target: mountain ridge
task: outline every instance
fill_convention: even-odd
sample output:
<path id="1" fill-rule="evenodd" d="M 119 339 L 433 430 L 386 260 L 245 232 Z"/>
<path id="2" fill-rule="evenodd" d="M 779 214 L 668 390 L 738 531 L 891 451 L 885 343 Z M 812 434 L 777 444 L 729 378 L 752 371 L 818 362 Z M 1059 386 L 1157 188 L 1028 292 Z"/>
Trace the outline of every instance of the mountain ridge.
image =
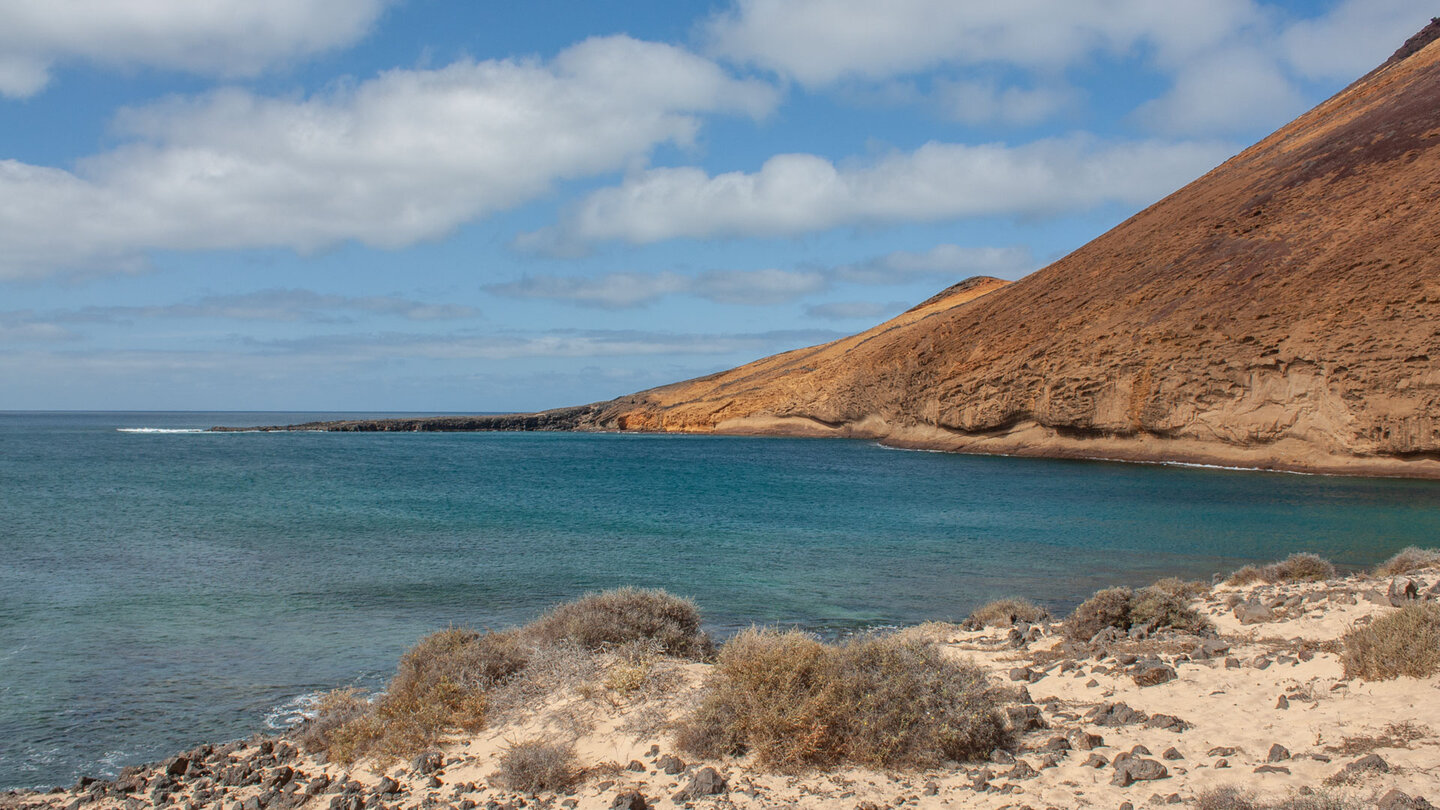
<path id="1" fill-rule="evenodd" d="M 896 446 L 984 453 L 1191 463 L 1328 473 L 1440 477 L 1440 147 L 1440 22 L 1432 22 L 1383 64 L 1289 124 L 1065 257 L 1013 283 L 982 277 L 961 282 L 895 318 L 852 337 L 768 357 L 740 367 L 591 405 L 509 417 L 309 425 L 307 429 L 554 429 L 837 436 L 878 440 Z"/>

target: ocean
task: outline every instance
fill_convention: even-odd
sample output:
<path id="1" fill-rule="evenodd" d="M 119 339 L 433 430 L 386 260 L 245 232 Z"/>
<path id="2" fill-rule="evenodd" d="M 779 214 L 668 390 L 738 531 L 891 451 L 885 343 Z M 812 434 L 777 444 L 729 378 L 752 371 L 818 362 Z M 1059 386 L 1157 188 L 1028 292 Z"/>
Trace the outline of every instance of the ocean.
<path id="1" fill-rule="evenodd" d="M 1101 586 L 1147 583 L 1167 574 L 1197 579 L 1305 549 L 1347 566 L 1369 566 L 1408 544 L 1434 546 L 1440 534 L 1440 482 L 1344 478 L 1095 462 L 1035 460 L 898 451 L 861 441 L 612 434 L 210 434 L 207 426 L 288 423 L 356 414 L 5 412 L 0 421 L 0 788 L 69 784 L 82 774 L 100 776 L 204 742 L 225 741 L 293 723 L 318 692 L 342 685 L 382 685 L 402 651 L 428 631 L 454 625 L 496 629 L 528 621 L 556 602 L 615 585 L 662 587 L 698 600 L 712 632 L 722 635 L 754 623 L 795 625 L 828 635 L 963 616 L 993 597 L 1023 595 L 1062 613 Z"/>

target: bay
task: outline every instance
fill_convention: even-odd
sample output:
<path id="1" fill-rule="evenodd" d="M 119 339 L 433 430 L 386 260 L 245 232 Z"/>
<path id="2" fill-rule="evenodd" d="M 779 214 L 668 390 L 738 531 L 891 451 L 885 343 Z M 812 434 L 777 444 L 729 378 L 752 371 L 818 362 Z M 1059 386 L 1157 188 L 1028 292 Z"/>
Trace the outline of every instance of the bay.
<path id="1" fill-rule="evenodd" d="M 402 651 L 427 631 L 451 625 L 500 628 L 531 620 L 551 604 L 620 584 L 663 588 L 697 599 L 713 632 L 722 635 L 753 623 L 795 625 L 828 635 L 963 616 L 998 596 L 1024 595 L 1062 613 L 1101 586 L 1146 583 L 1165 575 L 1199 578 L 1301 550 L 1317 552 L 1343 566 L 1368 566 L 1411 544 L 1434 546 L 1440 533 L 1440 484 L 1093 462 L 1016 459 L 898 451 L 859 441 L 617 434 L 385 434 L 160 432 L 335 418 L 339 414 L 211 413 L 9 413 L 0 420 L 0 788 L 60 784 L 160 757 L 200 742 L 231 739 L 293 721 L 309 696 L 340 685 L 381 685 Z"/>

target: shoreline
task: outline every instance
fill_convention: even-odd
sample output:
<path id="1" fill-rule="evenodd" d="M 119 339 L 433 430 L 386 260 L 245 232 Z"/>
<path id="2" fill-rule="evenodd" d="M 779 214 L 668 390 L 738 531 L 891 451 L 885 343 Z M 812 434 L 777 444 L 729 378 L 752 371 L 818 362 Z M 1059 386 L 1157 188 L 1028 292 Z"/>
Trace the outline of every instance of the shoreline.
<path id="1" fill-rule="evenodd" d="M 611 807 L 619 795 L 637 791 L 653 806 L 877 808 L 964 806 L 986 807 L 1053 806 L 1190 803 L 1204 791 L 1235 785 L 1269 800 L 1296 794 L 1329 780 L 1330 790 L 1371 803 L 1394 788 L 1410 796 L 1440 797 L 1440 676 L 1364 682 L 1343 676 L 1336 647 L 1344 633 L 1395 609 L 1393 578 L 1354 573 L 1315 582 L 1219 584 L 1195 593 L 1188 602 L 1216 628 L 1214 635 L 1154 632 L 1077 645 L 1054 619 L 977 629 L 935 621 L 900 629 L 895 634 L 936 644 L 947 655 L 976 664 L 1019 697 L 1005 709 L 1016 732 L 1014 746 L 985 760 L 914 771 L 854 768 L 776 775 L 743 758 L 697 759 L 676 749 L 672 724 L 698 696 L 713 663 L 656 659 L 640 691 L 618 695 L 608 687 L 561 690 L 479 732 L 451 737 L 439 748 L 436 768 L 416 760 L 343 767 L 300 750 L 300 728 L 220 745 L 202 745 L 158 763 L 124 768 L 115 780 L 82 779 L 73 789 L 0 793 L 0 808 L 214 806 L 277 810 L 301 807 L 549 807 Z M 587 775 L 570 791 L 527 793 L 499 787 L 493 773 L 507 746 L 528 736 L 571 736 Z M 669 799 L 704 769 L 714 769 L 728 786 L 713 799 Z M 1117 776 L 1118 754 L 1133 750 L 1165 771 L 1164 776 L 1128 781 Z M 1422 602 L 1440 600 L 1440 567 L 1401 575 L 1415 583 Z M 1151 669 L 1168 673 L 1152 684 L 1140 676 Z M 596 663 L 604 674 L 620 664 L 608 659 Z"/>
<path id="2" fill-rule="evenodd" d="M 1265 472 L 1343 477 L 1440 480 L 1440 459 L 1328 454 L 1317 451 L 1313 446 L 1293 440 L 1250 446 L 1146 435 L 1068 436 L 1057 430 L 1029 422 L 1001 432 L 970 434 L 934 425 L 897 427 L 873 418 L 831 425 L 803 417 L 754 417 L 724 422 L 705 428 L 659 429 L 585 425 L 581 420 L 595 418 L 601 409 L 598 404 L 531 413 L 404 419 L 338 420 L 295 424 L 246 427 L 214 426 L 203 432 L 232 433 L 315 432 L 417 433 L 426 432 L 541 432 L 640 435 L 706 435 L 763 438 L 836 438 L 869 441 L 890 449 L 1015 458 L 1028 458 L 1144 464 L 1249 472 Z"/>

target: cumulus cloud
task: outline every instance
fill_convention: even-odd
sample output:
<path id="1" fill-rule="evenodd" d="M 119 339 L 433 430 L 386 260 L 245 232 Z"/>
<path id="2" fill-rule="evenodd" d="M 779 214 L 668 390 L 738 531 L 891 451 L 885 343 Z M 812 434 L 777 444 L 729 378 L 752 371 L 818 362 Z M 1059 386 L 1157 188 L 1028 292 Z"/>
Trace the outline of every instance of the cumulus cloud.
<path id="1" fill-rule="evenodd" d="M 1179 71 L 1174 86 L 1165 94 L 1140 106 L 1135 113 L 1138 120 L 1152 130 L 1169 134 L 1227 133 L 1256 128 L 1271 129 L 1282 125 L 1307 108 L 1305 99 L 1272 57 L 1255 49 L 1242 48 L 1215 53 L 1186 65 Z"/>
<path id="2" fill-rule="evenodd" d="M 1049 71 L 1063 68 L 1099 52 L 1122 53 L 1142 45 L 1158 51 L 1165 59 L 1178 60 L 1215 44 L 1261 16 L 1252 0 L 1171 0 L 1162 4 L 1146 0 L 1070 0 L 1061 4 L 1043 0 L 1013 0 L 1003 3 L 962 3 L 951 0 L 896 0 L 878 4 L 867 0 L 741 0 L 732 8 L 711 18 L 703 29 L 713 53 L 814 86 L 846 79 L 876 80 L 946 65 L 1004 64 Z"/>
<path id="3" fill-rule="evenodd" d="M 557 181 L 612 171 L 644 156 L 659 143 L 690 143 L 706 111 L 764 115 L 777 100 L 773 87 L 730 78 L 716 64 L 676 47 L 619 36 L 586 40 L 549 61 L 463 61 L 435 70 L 395 70 L 306 99 L 266 98 L 234 88 L 131 110 L 120 115 L 116 125 L 128 144 L 81 161 L 75 171 L 0 160 L 0 278 L 36 277 L 72 267 L 135 267 L 147 250 L 285 247 L 307 252 L 349 240 L 391 249 L 442 235 L 464 222 L 529 201 L 547 192 Z"/>
<path id="4" fill-rule="evenodd" d="M 658 168 L 630 175 L 620 185 L 595 191 L 565 213 L 560 224 L 518 237 L 517 247 L 570 254 L 586 244 L 613 239 L 642 244 L 682 237 L 766 237 L 789 236 L 844 226 L 930 221 L 994 215 L 1051 215 L 1087 209 L 1106 203 L 1147 204 L 1187 182 L 1234 153 L 1234 146 L 1216 143 L 1142 141 L 1107 143 L 1083 135 L 1013 146 L 998 144 L 969 145 L 931 142 L 910 153 L 897 152 L 865 165 L 839 165 L 813 154 L 782 154 L 771 158 L 755 173 L 733 172 L 711 176 L 696 167 Z"/>
<path id="5" fill-rule="evenodd" d="M 24 99 L 47 86 L 53 66 L 74 60 L 122 67 L 150 67 L 227 77 L 253 75 L 271 66 L 353 43 L 368 31 L 385 8 L 384 0 L 99 0 L 11 0 L 0 5 L 0 95 Z"/>
<path id="6" fill-rule="evenodd" d="M 975 275 L 992 275 L 1013 278 L 1034 268 L 1030 251 L 1022 247 L 992 248 L 968 248 L 944 243 L 924 252 L 897 251 L 860 262 L 830 267 L 812 267 L 789 270 L 711 270 L 692 276 L 670 271 L 653 273 L 619 272 L 593 277 L 567 276 L 529 276 L 513 282 L 488 285 L 483 289 L 493 294 L 513 298 L 557 300 L 606 309 L 624 309 L 644 306 L 671 295 L 688 295 L 720 303 L 747 305 L 770 305 L 790 302 L 831 288 L 842 282 L 876 285 L 902 284 L 925 278 L 959 279 Z"/>
<path id="7" fill-rule="evenodd" d="M 1406 0 L 1342 0 L 1332 11 L 1322 17 L 1294 22 L 1283 32 L 1281 44 L 1286 60 L 1300 75 L 1314 79 L 1354 79 L 1375 67 L 1391 54 L 1410 36 L 1422 28 L 1436 11 L 1435 7 Z"/>
<path id="8" fill-rule="evenodd" d="M 962 122 L 1031 124 L 1057 112 L 1067 100 L 1050 89 L 1000 85 L 963 76 L 979 66 L 998 66 L 1043 80 L 1100 58 L 1139 56 L 1173 79 L 1175 84 L 1136 115 L 1155 131 L 1191 135 L 1250 132 L 1280 124 L 1303 107 L 1297 79 L 1350 80 L 1373 68 L 1423 25 L 1434 10 L 1410 0 L 1344 0 L 1313 16 L 1297 17 L 1292 9 L 1259 0 L 1073 0 L 1063 3 L 1029 0 L 1000 3 L 959 3 L 948 0 L 896 0 L 881 4 L 857 0 L 738 0 L 732 7 L 713 16 L 702 28 L 710 50 L 720 57 L 769 71 L 812 88 L 854 81 L 877 83 L 936 69 L 962 75 L 936 87 L 940 107 Z"/>

